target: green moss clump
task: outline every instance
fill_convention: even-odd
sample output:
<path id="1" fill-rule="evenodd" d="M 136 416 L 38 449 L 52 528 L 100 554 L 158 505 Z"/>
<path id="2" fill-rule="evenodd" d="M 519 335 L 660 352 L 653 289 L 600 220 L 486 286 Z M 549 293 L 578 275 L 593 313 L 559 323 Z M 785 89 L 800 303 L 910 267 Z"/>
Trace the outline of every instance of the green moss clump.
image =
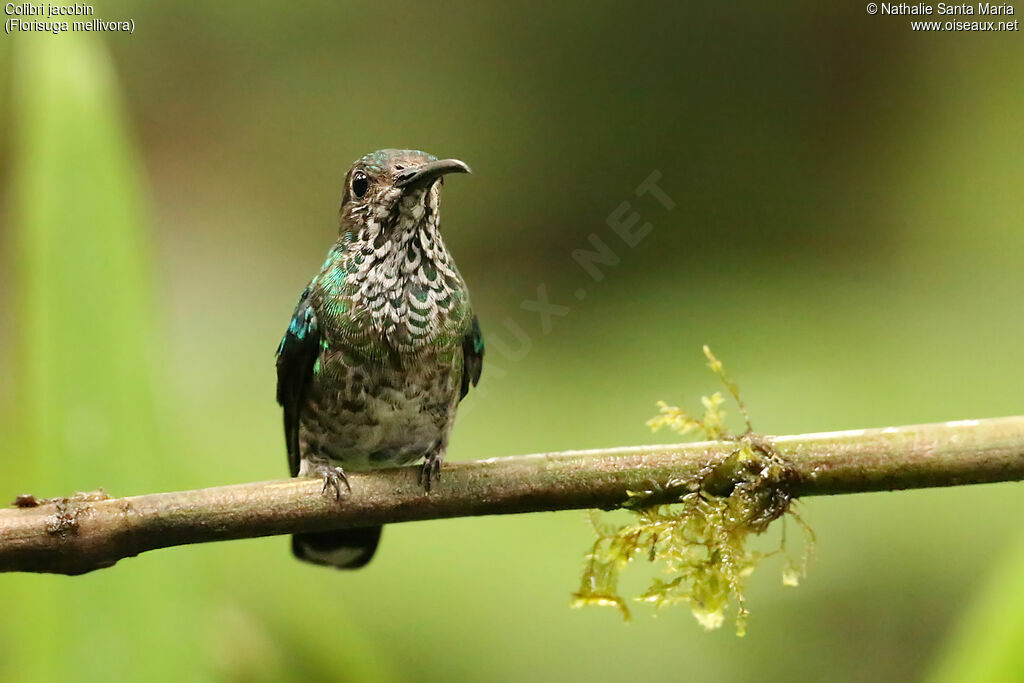
<path id="1" fill-rule="evenodd" d="M 665 491 L 635 492 L 623 506 L 637 515 L 632 523 L 617 526 L 602 523 L 596 510 L 590 516 L 597 538 L 588 554 L 580 590 L 573 597 L 573 606 L 594 605 L 615 606 L 628 621 L 631 611 L 618 589 L 621 572 L 638 557 L 662 565 L 667 578 L 653 580 L 647 591 L 634 599 L 659 607 L 685 603 L 705 629 L 720 628 L 730 605 L 735 601 L 737 635 L 744 635 L 748 614 L 744 601 L 744 582 L 763 558 L 780 553 L 787 558 L 782 583 L 795 586 L 804 574 L 814 534 L 793 510 L 789 487 L 792 472 L 768 444 L 752 432 L 736 385 L 726 376 L 721 363 L 704 347 L 711 368 L 722 380 L 739 407 L 749 428 L 743 436 L 731 438 L 724 428 L 723 397 L 717 393 L 703 399 L 705 414 L 697 420 L 678 408 L 659 402 L 659 415 L 648 422 L 652 429 L 667 427 L 684 435 L 698 431 L 706 438 L 734 441 L 736 449 L 723 459 L 713 462 L 692 480 L 669 482 L 669 490 L 683 492 L 675 502 L 664 503 Z M 767 554 L 747 548 L 749 536 L 765 532 L 774 520 L 786 516 L 793 517 L 804 531 L 806 541 L 803 556 L 797 560 L 787 552 L 784 532 L 778 549 Z"/>

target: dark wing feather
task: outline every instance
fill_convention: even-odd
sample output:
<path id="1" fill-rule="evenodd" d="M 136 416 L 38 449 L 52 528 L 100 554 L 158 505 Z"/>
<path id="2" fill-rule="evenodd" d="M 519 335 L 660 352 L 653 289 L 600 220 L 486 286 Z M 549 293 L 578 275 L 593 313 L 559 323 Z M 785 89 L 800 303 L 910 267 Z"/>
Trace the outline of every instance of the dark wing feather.
<path id="1" fill-rule="evenodd" d="M 320 335 L 316 315 L 308 300 L 309 291 L 308 287 L 303 293 L 293 315 L 292 320 L 279 346 L 277 353 L 277 400 L 283 408 L 285 433 L 291 477 L 298 474 L 300 462 L 299 441 L 299 427 L 300 415 L 306 392 L 311 380 L 320 348 Z"/>
<path id="2" fill-rule="evenodd" d="M 482 370 L 484 351 L 484 342 L 478 319 L 474 314 L 469 330 L 463 338 L 462 345 L 464 360 L 464 365 L 461 385 L 460 400 L 466 396 L 471 385 L 476 386 L 479 381 Z"/>

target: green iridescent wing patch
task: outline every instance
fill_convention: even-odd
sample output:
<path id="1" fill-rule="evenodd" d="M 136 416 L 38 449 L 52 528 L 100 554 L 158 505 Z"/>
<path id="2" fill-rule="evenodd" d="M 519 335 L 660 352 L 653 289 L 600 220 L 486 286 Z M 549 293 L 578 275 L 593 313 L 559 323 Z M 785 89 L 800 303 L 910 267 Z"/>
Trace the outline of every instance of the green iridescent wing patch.
<path id="1" fill-rule="evenodd" d="M 484 343 L 481 329 L 477 317 L 474 315 L 467 333 L 463 339 L 462 347 L 464 360 L 463 373 L 461 383 L 460 400 L 466 396 L 471 384 L 476 387 L 481 376 L 484 351 Z"/>
<path id="2" fill-rule="evenodd" d="M 286 440 L 291 476 L 297 476 L 300 463 L 299 440 L 299 420 L 301 408 L 320 352 L 320 331 L 316 314 L 308 299 L 310 290 L 307 286 L 300 299 L 288 328 L 278 348 L 277 355 L 277 372 L 278 376 L 277 399 L 283 409 Z"/>

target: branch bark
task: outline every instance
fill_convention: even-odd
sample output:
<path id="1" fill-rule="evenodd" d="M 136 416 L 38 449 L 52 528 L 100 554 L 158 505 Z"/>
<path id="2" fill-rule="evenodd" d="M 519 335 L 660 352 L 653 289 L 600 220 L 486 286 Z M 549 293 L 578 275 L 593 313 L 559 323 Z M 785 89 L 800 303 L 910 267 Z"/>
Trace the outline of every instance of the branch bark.
<path id="1" fill-rule="evenodd" d="M 349 474 L 353 491 L 340 502 L 322 494 L 320 480 L 291 479 L 113 499 L 100 492 L 50 500 L 34 506 L 31 496 L 18 498 L 22 506 L 0 510 L 0 570 L 78 574 L 105 567 L 145 551 L 177 545 L 311 531 L 453 517 L 591 508 L 612 509 L 624 503 L 630 491 L 672 489 L 672 482 L 697 477 L 735 450 L 735 443 L 726 441 L 631 447 L 518 456 L 445 465 L 441 482 L 427 495 L 419 485 L 417 467 Z M 974 484 L 1024 479 L 1024 416 L 887 428 L 760 438 L 780 455 L 790 469 L 785 486 L 792 497 Z"/>

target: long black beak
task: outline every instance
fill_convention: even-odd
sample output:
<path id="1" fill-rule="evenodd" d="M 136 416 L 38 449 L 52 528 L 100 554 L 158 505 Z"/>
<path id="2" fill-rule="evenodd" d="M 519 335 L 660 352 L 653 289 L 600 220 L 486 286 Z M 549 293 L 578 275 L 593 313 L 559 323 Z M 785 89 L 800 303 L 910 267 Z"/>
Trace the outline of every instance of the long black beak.
<path id="1" fill-rule="evenodd" d="M 471 171 L 467 164 L 457 159 L 444 159 L 424 164 L 418 168 L 402 170 L 398 175 L 394 186 L 401 188 L 407 188 L 415 186 L 425 186 L 437 178 L 449 173 L 470 173 Z"/>

